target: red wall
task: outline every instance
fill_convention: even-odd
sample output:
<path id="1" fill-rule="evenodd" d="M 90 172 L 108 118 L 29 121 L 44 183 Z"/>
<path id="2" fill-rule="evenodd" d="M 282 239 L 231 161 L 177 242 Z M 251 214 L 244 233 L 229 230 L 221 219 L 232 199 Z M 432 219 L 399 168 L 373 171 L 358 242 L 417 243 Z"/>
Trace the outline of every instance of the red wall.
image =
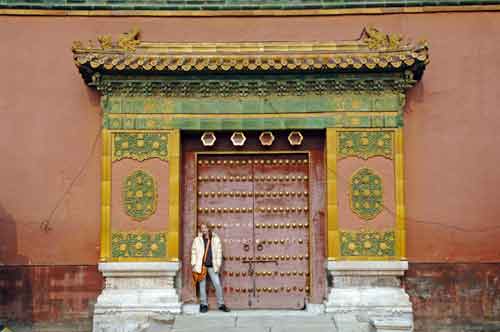
<path id="1" fill-rule="evenodd" d="M 27 322 L 52 321 L 82 322 L 90 320 L 93 313 L 93 307 L 97 297 L 102 292 L 103 280 L 96 266 L 85 266 L 33 266 L 29 267 L 23 266 L 0 266 L 0 318 Z"/>
<path id="2" fill-rule="evenodd" d="M 443 263 L 415 263 L 411 265 L 404 279 L 404 285 L 413 305 L 415 328 L 416 332 L 443 332 L 500 331 L 500 308 L 499 304 L 500 294 L 500 264 L 484 264 L 472 263 L 468 264 L 454 263 L 449 264 Z"/>
<path id="3" fill-rule="evenodd" d="M 97 94 L 85 86 L 72 62 L 70 47 L 73 40 L 95 39 L 98 34 L 111 33 L 115 35 L 128 30 L 134 25 L 141 26 L 144 40 L 163 41 L 335 40 L 357 38 L 363 26 L 372 24 L 386 31 L 398 32 L 416 39 L 424 36 L 430 42 L 431 60 L 422 81 L 410 93 L 405 117 L 406 179 L 408 226 L 408 259 L 415 262 L 456 261 L 460 262 L 499 261 L 500 247 L 496 242 L 500 234 L 497 220 L 500 216 L 497 189 L 500 179 L 498 146 L 500 141 L 496 126 L 500 123 L 499 105 L 500 65 L 498 56 L 500 49 L 500 13 L 455 13 L 371 16 L 233 18 L 141 18 L 0 17 L 0 37 L 2 41 L 0 93 L 0 148 L 2 155 L 0 202 L 0 261 L 10 264 L 95 264 L 99 256 L 99 191 L 100 143 L 92 150 L 101 120 Z M 51 220 L 51 231 L 45 232 L 38 227 L 50 214 L 90 155 L 90 159 Z"/>

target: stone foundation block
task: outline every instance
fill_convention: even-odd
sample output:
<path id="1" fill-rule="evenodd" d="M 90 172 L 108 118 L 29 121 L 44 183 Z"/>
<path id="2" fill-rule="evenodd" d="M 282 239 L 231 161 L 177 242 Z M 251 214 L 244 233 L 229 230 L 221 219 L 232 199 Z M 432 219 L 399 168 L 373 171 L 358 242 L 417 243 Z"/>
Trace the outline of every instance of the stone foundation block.
<path id="1" fill-rule="evenodd" d="M 413 331 L 413 315 L 412 306 L 408 295 L 401 286 L 401 278 L 408 267 L 408 263 L 404 261 L 329 261 L 326 268 L 332 279 L 333 284 L 325 304 L 326 312 L 332 314 L 339 328 L 339 332 L 350 331 L 406 331 Z"/>
<path id="2" fill-rule="evenodd" d="M 98 299 L 94 309 L 93 332 L 147 332 L 158 322 L 173 322 L 175 315 L 181 313 L 181 304 L 175 286 L 175 279 L 180 267 L 180 263 L 160 262 L 119 262 L 115 263 L 99 263 L 99 269 L 105 278 L 105 287 Z"/>

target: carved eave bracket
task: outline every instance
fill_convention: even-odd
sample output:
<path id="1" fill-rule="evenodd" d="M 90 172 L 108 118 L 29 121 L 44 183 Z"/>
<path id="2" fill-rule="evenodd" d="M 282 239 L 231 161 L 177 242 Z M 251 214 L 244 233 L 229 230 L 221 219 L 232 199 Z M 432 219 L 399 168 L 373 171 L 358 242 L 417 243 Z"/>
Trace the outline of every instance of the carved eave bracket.
<path id="1" fill-rule="evenodd" d="M 72 49 L 74 61 L 86 82 L 91 85 L 102 75 L 173 75 L 200 73 L 279 73 L 377 73 L 401 73 L 409 81 L 417 82 L 421 77 L 429 60 L 427 41 L 422 41 L 415 44 L 407 42 L 399 35 L 383 33 L 372 27 L 363 30 L 359 39 L 351 41 L 327 42 L 288 42 L 234 43 L 168 43 L 146 42 L 139 39 L 139 29 L 134 29 L 128 33 L 122 34 L 116 42 L 110 35 L 99 36 L 96 43 L 74 42 Z"/>

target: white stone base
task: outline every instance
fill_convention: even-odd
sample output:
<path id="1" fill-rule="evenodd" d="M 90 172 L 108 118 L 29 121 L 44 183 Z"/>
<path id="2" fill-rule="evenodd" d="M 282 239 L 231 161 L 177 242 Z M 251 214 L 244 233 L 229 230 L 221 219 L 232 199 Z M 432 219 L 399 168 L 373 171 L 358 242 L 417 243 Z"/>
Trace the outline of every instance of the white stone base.
<path id="1" fill-rule="evenodd" d="M 94 310 L 93 332 L 140 332 L 151 331 L 151 327 L 157 322 L 173 320 L 174 315 L 181 313 L 181 304 L 175 286 L 175 278 L 180 268 L 180 264 L 172 262 L 118 262 L 114 263 L 99 263 L 99 269 L 105 278 L 105 288 L 97 300 Z"/>
<path id="2" fill-rule="evenodd" d="M 316 304 L 306 303 L 306 312 L 317 315 L 320 315 L 325 313 L 325 305 L 323 304 Z"/>
<path id="3" fill-rule="evenodd" d="M 200 305 L 198 304 L 183 304 L 182 309 L 182 313 L 185 314 L 191 315 L 200 313 Z"/>
<path id="4" fill-rule="evenodd" d="M 370 323 L 373 328 L 378 332 L 404 331 L 412 331 L 412 323 L 407 320 L 395 319 L 389 319 L 370 319 Z"/>
<path id="5" fill-rule="evenodd" d="M 401 286 L 400 278 L 408 268 L 408 263 L 404 261 L 328 261 L 327 266 L 328 272 L 331 276 L 333 284 L 325 304 L 327 313 L 332 313 L 340 332 L 349 331 L 405 331 L 409 332 L 413 330 L 413 316 L 412 307 L 409 297 Z"/>

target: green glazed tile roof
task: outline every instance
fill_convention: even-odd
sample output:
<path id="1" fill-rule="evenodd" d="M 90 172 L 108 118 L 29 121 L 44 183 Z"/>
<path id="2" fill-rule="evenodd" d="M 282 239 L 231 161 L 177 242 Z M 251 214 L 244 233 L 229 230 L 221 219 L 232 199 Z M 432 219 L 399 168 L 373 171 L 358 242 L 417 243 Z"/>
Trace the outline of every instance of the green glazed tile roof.
<path id="1" fill-rule="evenodd" d="M 0 0 L 0 9 L 35 9 L 45 10 L 49 9 L 60 10 L 128 10 L 132 11 L 143 10 L 195 11 L 233 11 L 288 10 L 307 10 L 363 8 L 373 8 L 439 6 L 498 5 L 500 0 L 457 0 L 453 1 L 447 0 L 357 0 L 274 0 L 132 0 L 17 0 Z"/>

